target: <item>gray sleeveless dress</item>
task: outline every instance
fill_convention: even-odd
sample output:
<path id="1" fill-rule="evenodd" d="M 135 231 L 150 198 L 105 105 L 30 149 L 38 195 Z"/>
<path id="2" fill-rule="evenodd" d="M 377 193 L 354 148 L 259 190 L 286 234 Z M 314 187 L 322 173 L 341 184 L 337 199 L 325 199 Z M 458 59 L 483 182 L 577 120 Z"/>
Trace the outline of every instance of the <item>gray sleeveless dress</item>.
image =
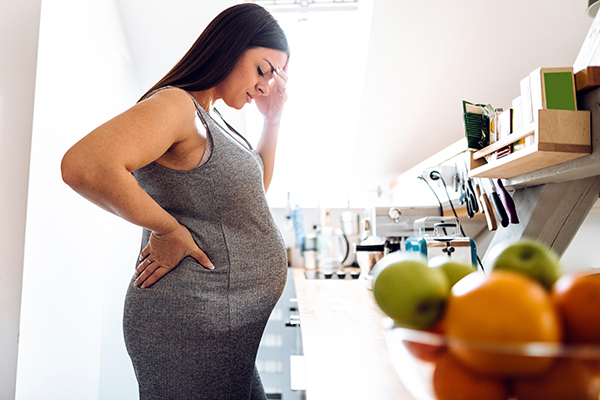
<path id="1" fill-rule="evenodd" d="M 153 162 L 133 173 L 141 187 L 168 212 L 189 229 L 197 244 L 207 255 L 215 266 L 214 270 L 205 269 L 193 258 L 187 257 L 173 270 L 148 289 L 135 288 L 132 281 L 126 294 L 123 323 L 125 342 L 137 377 L 141 400 L 176 400 L 195 399 L 218 400 L 267 399 L 255 365 L 256 354 L 266 322 L 285 286 L 287 262 L 284 243 L 266 202 L 263 184 L 263 165 L 258 153 L 245 147 L 224 130 L 194 101 L 200 119 L 207 129 L 207 136 L 212 148 L 208 160 L 191 171 L 172 170 Z M 150 232 L 144 228 L 142 248 L 147 244 Z"/>

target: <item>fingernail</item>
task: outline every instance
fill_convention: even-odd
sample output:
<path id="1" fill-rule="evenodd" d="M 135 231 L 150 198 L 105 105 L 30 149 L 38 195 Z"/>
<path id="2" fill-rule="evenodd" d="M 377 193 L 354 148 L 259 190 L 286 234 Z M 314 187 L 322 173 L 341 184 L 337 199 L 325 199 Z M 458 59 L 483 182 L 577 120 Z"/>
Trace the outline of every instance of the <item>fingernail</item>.
<path id="1" fill-rule="evenodd" d="M 215 268 L 213 264 L 210 262 L 208 262 L 207 265 L 208 268 L 212 270 Z"/>

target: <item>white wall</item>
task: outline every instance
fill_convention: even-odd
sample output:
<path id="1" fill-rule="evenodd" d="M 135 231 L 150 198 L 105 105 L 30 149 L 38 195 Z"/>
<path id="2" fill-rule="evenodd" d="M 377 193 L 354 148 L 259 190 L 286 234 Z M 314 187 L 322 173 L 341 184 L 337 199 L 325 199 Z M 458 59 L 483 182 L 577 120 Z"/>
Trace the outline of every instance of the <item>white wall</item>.
<path id="1" fill-rule="evenodd" d="M 571 272 L 585 270 L 595 268 L 600 268 L 600 248 L 597 243 L 600 232 L 600 209 L 595 206 L 586 218 L 573 239 L 561 257 L 561 264 L 565 272 Z"/>
<path id="2" fill-rule="evenodd" d="M 0 399 L 5 400 L 14 399 L 17 356 L 25 227 L 29 162 L 34 101 L 35 75 L 38 40 L 38 32 L 41 0 L 24 0 L 18 1 L 2 0 L 0 4 L 0 228 L 0 250 L 2 257 L 0 264 Z"/>
<path id="3" fill-rule="evenodd" d="M 134 267 L 141 230 L 121 221 L 84 200 L 63 183 L 60 174 L 60 162 L 67 149 L 95 127 L 134 104 L 140 92 L 116 5 L 114 0 L 56 0 L 42 3 L 38 67 L 31 159 L 21 323 L 16 398 L 20 400 L 69 399 L 131 399 L 137 397 L 135 379 L 120 336 L 122 300 Z"/>

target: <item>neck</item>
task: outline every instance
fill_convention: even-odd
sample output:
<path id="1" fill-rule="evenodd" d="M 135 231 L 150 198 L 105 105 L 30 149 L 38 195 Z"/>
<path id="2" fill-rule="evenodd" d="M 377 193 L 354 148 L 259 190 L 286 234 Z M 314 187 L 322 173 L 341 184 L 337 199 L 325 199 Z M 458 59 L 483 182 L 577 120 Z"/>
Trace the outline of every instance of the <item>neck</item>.
<path id="1" fill-rule="evenodd" d="M 209 113 L 211 107 L 217 99 L 214 92 L 214 88 L 202 91 L 191 92 L 192 95 L 203 109 Z"/>

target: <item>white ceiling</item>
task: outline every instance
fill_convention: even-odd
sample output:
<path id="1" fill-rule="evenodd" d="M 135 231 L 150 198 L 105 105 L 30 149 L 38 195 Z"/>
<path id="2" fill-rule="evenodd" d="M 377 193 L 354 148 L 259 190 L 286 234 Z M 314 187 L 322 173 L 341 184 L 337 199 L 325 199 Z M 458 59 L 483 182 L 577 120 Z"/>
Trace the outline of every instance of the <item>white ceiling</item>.
<path id="1" fill-rule="evenodd" d="M 593 20 L 585 12 L 588 0 L 436 0 L 426 1 L 404 0 L 373 0 L 372 22 L 359 123 L 359 145 L 354 156 L 349 158 L 349 169 L 362 174 L 387 175 L 399 174 L 463 137 L 462 100 L 491 104 L 495 107 L 509 108 L 513 99 L 519 95 L 519 81 L 537 67 L 572 66 Z M 142 89 L 150 87 L 181 57 L 212 18 L 227 6 L 238 3 L 234 0 L 172 0 L 168 2 L 156 0 L 117 0 Z"/>

